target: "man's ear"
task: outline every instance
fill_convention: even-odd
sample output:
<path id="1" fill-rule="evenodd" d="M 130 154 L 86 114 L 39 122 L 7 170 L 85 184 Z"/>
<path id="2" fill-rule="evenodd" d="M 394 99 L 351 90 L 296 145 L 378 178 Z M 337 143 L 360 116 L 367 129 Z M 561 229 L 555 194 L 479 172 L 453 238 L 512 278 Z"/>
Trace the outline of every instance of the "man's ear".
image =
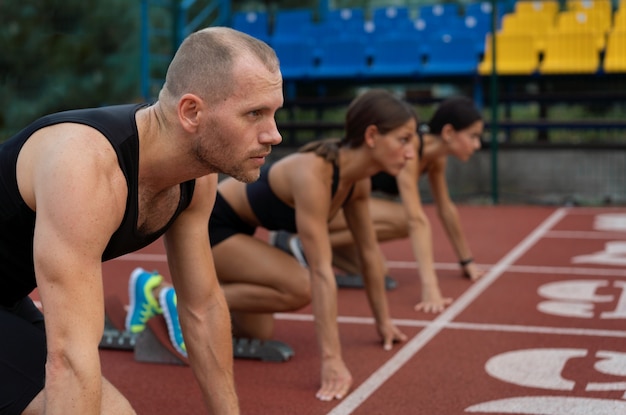
<path id="1" fill-rule="evenodd" d="M 185 94 L 180 99 L 178 105 L 178 116 L 182 127 L 185 131 L 192 132 L 196 131 L 200 123 L 200 117 L 203 107 L 203 101 L 197 96 L 193 94 Z"/>
<path id="2" fill-rule="evenodd" d="M 376 144 L 376 138 L 378 134 L 378 130 L 377 126 L 373 125 L 369 125 L 366 129 L 365 131 L 364 138 L 365 145 L 366 145 L 370 148 L 374 148 Z"/>

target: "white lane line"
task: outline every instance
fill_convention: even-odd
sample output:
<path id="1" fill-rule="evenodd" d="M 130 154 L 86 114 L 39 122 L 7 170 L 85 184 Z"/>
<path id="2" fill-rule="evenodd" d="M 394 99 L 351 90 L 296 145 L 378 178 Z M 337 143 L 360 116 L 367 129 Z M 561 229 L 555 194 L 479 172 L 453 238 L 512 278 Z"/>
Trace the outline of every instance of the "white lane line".
<path id="1" fill-rule="evenodd" d="M 571 267 L 537 266 L 527 265 L 511 265 L 507 270 L 508 273 L 516 273 L 551 274 L 586 275 L 597 276 L 616 276 L 621 277 L 626 276 L 626 271 L 623 267 L 607 268 L 593 268 Z M 417 269 L 417 263 L 414 261 L 388 261 L 387 264 L 390 269 Z M 456 263 L 436 263 L 435 268 L 439 270 L 459 270 L 459 265 Z M 486 271 L 494 266 L 491 264 L 479 264 L 477 266 Z"/>
<path id="2" fill-rule="evenodd" d="M 614 276 L 626 276 L 626 269 L 621 268 L 617 269 L 569 267 L 535 266 L 518 265 L 511 265 L 506 272 L 534 273 L 541 274 L 560 274 L 583 275 Z M 167 263 L 166 254 L 155 254 L 131 253 L 115 259 L 114 261 L 119 261 L 158 262 Z M 414 261 L 387 261 L 387 266 L 391 269 L 413 269 L 417 270 L 417 263 Z M 456 263 L 436 263 L 435 268 L 441 270 L 458 270 L 460 266 Z M 476 264 L 482 269 L 488 270 L 494 266 L 491 264 Z"/>
<path id="3" fill-rule="evenodd" d="M 164 254 L 157 254 L 135 253 L 131 253 L 124 255 L 113 260 L 120 261 L 143 261 L 156 262 L 160 262 L 167 263 L 167 256 Z"/>
<path id="4" fill-rule="evenodd" d="M 550 238 L 577 239 L 626 239 L 626 232 L 620 231 L 603 232 L 599 231 L 550 231 L 543 237 Z"/>
<path id="5" fill-rule="evenodd" d="M 532 247 L 539 240 L 558 222 L 567 214 L 568 208 L 560 208 L 553 213 L 519 244 L 488 271 L 481 279 L 476 282 L 449 307 L 414 337 L 405 344 L 395 355 L 377 370 L 357 388 L 339 403 L 328 415 L 349 415 L 356 409 L 424 346 L 469 305 L 499 277 L 511 265 Z"/>
<path id="6" fill-rule="evenodd" d="M 626 331 L 620 330 L 576 328 L 551 327 L 547 326 L 532 326 L 501 324 L 494 324 L 463 322 L 450 322 L 441 324 L 441 329 L 471 330 L 476 331 L 505 332 L 510 332 L 530 334 L 544 334 L 598 337 L 603 337 L 626 338 Z M 300 321 L 313 322 L 314 318 L 312 314 L 280 313 L 274 315 L 277 320 L 292 321 Z M 340 324 L 351 324 L 374 325 L 375 321 L 372 317 L 341 316 L 337 319 Z M 394 324 L 399 327 L 424 327 L 435 323 L 429 320 L 393 319 Z"/>
<path id="7" fill-rule="evenodd" d="M 555 274 L 578 275 L 605 276 L 611 276 L 622 277 L 626 276 L 626 269 L 620 267 L 611 269 L 605 268 L 588 268 L 566 267 L 536 266 L 527 266 L 513 265 L 506 272 L 532 273 L 539 274 Z"/>

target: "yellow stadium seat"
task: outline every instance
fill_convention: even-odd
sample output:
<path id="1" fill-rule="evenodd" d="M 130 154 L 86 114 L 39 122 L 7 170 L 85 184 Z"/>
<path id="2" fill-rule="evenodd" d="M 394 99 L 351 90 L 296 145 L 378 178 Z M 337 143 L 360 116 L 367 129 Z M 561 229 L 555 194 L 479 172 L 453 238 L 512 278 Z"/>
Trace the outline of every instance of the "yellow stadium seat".
<path id="1" fill-rule="evenodd" d="M 570 33 L 555 32 L 548 35 L 546 44 L 546 48 L 544 56 L 539 68 L 540 74 L 564 74 L 587 73 L 597 73 L 600 63 L 599 52 L 597 48 L 597 41 L 594 35 L 588 32 Z"/>
<path id="2" fill-rule="evenodd" d="M 622 6 L 621 8 L 617 10 L 614 14 L 613 29 L 611 30 L 616 31 L 626 31 L 626 6 Z"/>
<path id="3" fill-rule="evenodd" d="M 498 74 L 513 75 L 527 75 L 533 73 L 538 69 L 539 55 L 532 35 L 515 33 L 511 34 L 502 32 L 496 34 L 496 71 Z M 483 75 L 487 75 L 492 73 L 493 65 L 493 60 L 491 38 L 489 34 L 486 41 L 485 55 L 483 61 L 479 63 L 478 72 Z"/>
<path id="4" fill-rule="evenodd" d="M 559 10 L 559 2 L 556 0 L 517 0 L 514 9 L 516 14 L 529 14 L 533 15 L 540 14 L 546 14 L 550 16 L 554 16 Z"/>
<path id="5" fill-rule="evenodd" d="M 611 15 L 612 11 L 612 5 L 611 0 L 567 0 L 566 5 L 566 10 L 584 11 L 588 11 L 592 10 L 609 15 Z"/>
<path id="6" fill-rule="evenodd" d="M 612 16 L 597 12 L 591 11 L 564 11 L 557 14 L 556 26 L 558 30 L 567 29 L 601 31 L 607 32 L 612 27 Z"/>
<path id="7" fill-rule="evenodd" d="M 607 42 L 607 46 L 604 61 L 604 71 L 608 73 L 626 72 L 626 31 L 615 31 L 610 33 Z"/>
<path id="8" fill-rule="evenodd" d="M 541 15 L 521 14 L 508 14 L 503 16 L 501 32 L 509 34 L 529 34 L 533 36 L 536 49 L 541 52 L 545 47 L 545 40 L 548 33 L 554 30 L 555 24 L 554 16 L 546 14 Z"/>
<path id="9" fill-rule="evenodd" d="M 590 33 L 594 35 L 596 39 L 596 46 L 598 50 L 603 50 L 606 43 L 606 37 L 611 28 L 611 18 L 600 13 L 596 13 L 581 11 L 563 11 L 558 14 L 555 29 L 556 32 L 565 33 Z"/>

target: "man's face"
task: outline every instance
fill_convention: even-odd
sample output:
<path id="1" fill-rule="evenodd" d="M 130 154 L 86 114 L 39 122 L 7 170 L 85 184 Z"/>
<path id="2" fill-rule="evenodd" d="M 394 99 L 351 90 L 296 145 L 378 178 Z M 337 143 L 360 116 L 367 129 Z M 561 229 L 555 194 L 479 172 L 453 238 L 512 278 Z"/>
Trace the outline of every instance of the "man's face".
<path id="1" fill-rule="evenodd" d="M 275 121 L 275 113 L 283 104 L 281 72 L 271 73 L 259 62 L 240 62 L 235 70 L 233 93 L 211 111 L 205 131 L 196 148 L 196 157 L 209 164 L 218 171 L 244 182 L 252 182 L 259 178 L 260 168 L 271 151 L 271 146 L 279 144 L 282 140 Z"/>

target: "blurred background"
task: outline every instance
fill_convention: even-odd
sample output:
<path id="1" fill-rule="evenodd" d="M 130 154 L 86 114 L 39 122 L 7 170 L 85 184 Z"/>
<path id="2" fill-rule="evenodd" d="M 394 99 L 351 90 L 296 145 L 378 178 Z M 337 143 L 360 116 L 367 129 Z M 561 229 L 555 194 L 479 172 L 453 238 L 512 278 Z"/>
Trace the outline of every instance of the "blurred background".
<path id="1" fill-rule="evenodd" d="M 0 2 L 0 139 L 5 140 L 41 115 L 68 109 L 155 100 L 173 52 L 187 34 L 206 26 L 231 26 L 266 41 L 278 52 L 284 79 L 285 105 L 276 118 L 284 140 L 272 154 L 277 158 L 316 138 L 341 135 L 346 106 L 357 93 L 371 87 L 387 87 L 414 104 L 422 121 L 427 121 L 439 102 L 449 96 L 461 94 L 472 97 L 485 116 L 486 125 L 482 149 L 466 164 L 450 158 L 447 173 L 452 197 L 459 203 L 517 203 L 571 205 L 626 205 L 626 7 L 617 0 L 458 0 L 284 0 L 280 1 L 170 0 L 62 0 L 6 0 Z M 420 186 L 425 202 L 431 200 L 427 186 Z"/>

